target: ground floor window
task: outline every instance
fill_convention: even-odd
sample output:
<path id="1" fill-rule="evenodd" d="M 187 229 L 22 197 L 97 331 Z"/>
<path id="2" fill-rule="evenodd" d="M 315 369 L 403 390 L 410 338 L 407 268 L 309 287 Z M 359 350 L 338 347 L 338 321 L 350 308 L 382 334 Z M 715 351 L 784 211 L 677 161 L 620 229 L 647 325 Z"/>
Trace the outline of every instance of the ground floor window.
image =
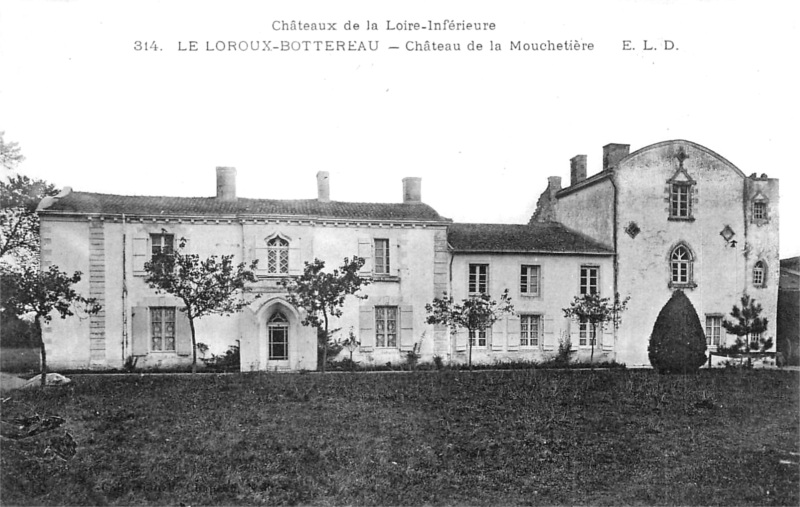
<path id="1" fill-rule="evenodd" d="M 584 347 L 595 345 L 596 335 L 596 329 L 592 325 L 592 324 L 586 321 L 579 322 L 579 346 Z"/>
<path id="2" fill-rule="evenodd" d="M 268 322 L 268 331 L 269 335 L 268 340 L 269 356 L 269 360 L 288 360 L 288 321 L 282 313 L 276 312 Z"/>
<path id="3" fill-rule="evenodd" d="M 520 346 L 525 347 L 539 347 L 541 340 L 541 323 L 542 319 L 541 315 L 520 315 Z"/>
<path id="4" fill-rule="evenodd" d="M 376 347 L 397 347 L 397 306 L 377 306 L 375 309 L 376 327 L 375 325 L 376 343 Z"/>
<path id="5" fill-rule="evenodd" d="M 719 346 L 720 344 L 722 324 L 722 317 L 715 315 L 708 315 L 706 318 L 706 337 L 708 346 Z"/>
<path id="6" fill-rule="evenodd" d="M 151 338 L 151 351 L 162 351 L 173 352 L 176 350 L 175 329 L 175 307 L 150 307 Z"/>
<path id="7" fill-rule="evenodd" d="M 469 335 L 470 345 L 475 348 L 482 348 L 486 347 L 487 343 L 487 330 L 470 330 Z"/>

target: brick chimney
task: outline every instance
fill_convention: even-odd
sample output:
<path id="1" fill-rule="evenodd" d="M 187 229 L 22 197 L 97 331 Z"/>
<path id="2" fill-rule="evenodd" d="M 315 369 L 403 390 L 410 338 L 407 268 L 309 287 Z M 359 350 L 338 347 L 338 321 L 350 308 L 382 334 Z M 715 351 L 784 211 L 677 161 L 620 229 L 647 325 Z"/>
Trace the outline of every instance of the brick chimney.
<path id="1" fill-rule="evenodd" d="M 421 203 L 421 177 L 407 177 L 402 179 L 403 185 L 403 203 L 411 204 L 416 203 Z"/>
<path id="2" fill-rule="evenodd" d="M 329 172 L 325 171 L 319 171 L 317 174 L 318 202 L 330 202 Z"/>
<path id="3" fill-rule="evenodd" d="M 571 176 L 570 185 L 574 185 L 586 179 L 587 175 L 587 155 L 577 155 L 570 160 L 571 170 Z"/>
<path id="4" fill-rule="evenodd" d="M 607 170 L 612 167 L 616 166 L 622 159 L 629 155 L 630 144 L 619 144 L 611 143 L 603 147 L 603 171 Z"/>
<path id="5" fill-rule="evenodd" d="M 232 167 L 216 167 L 217 181 L 217 199 L 225 201 L 236 201 L 236 168 Z"/>

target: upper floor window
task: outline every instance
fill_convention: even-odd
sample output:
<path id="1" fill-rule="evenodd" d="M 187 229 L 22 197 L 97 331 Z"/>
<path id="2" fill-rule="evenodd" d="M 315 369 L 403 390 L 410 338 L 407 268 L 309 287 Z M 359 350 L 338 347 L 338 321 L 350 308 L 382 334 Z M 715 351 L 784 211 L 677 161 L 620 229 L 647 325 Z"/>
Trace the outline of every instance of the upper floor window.
<path id="1" fill-rule="evenodd" d="M 267 272 L 270 274 L 287 274 L 289 271 L 289 243 L 284 239 L 277 236 L 267 241 Z"/>
<path id="2" fill-rule="evenodd" d="M 489 264 L 470 264 L 469 269 L 468 292 L 471 294 L 484 294 L 488 292 L 488 272 Z"/>
<path id="3" fill-rule="evenodd" d="M 375 329 L 376 347 L 398 347 L 397 336 L 397 331 L 398 309 L 396 306 L 375 306 Z"/>
<path id="4" fill-rule="evenodd" d="M 766 271 L 764 262 L 759 260 L 756 263 L 753 269 L 753 285 L 759 287 L 765 285 Z"/>
<path id="5" fill-rule="evenodd" d="M 599 267 L 595 266 L 581 266 L 580 271 L 580 295 L 589 294 L 595 294 L 599 292 Z"/>
<path id="6" fill-rule="evenodd" d="M 374 239 L 374 267 L 373 272 L 377 275 L 386 275 L 390 274 L 390 260 L 389 239 Z"/>
<path id="7" fill-rule="evenodd" d="M 753 202 L 752 209 L 752 216 L 754 220 L 767 220 L 767 207 L 766 202 Z"/>
<path id="8" fill-rule="evenodd" d="M 672 182 L 670 190 L 670 218 L 691 218 L 691 193 L 692 187 L 690 183 L 678 182 Z"/>
<path id="9" fill-rule="evenodd" d="M 540 266 L 534 265 L 521 265 L 520 284 L 520 292 L 522 295 L 533 296 L 540 296 Z"/>
<path id="10" fill-rule="evenodd" d="M 150 307 L 150 314 L 151 336 L 151 351 L 162 352 L 174 352 L 176 349 L 176 341 L 175 322 L 176 320 L 175 307 Z"/>
<path id="11" fill-rule="evenodd" d="M 160 254 L 171 254 L 174 250 L 174 235 L 170 234 L 160 234 L 150 234 L 151 242 L 151 252 L 153 256 Z"/>
<path id="12" fill-rule="evenodd" d="M 690 286 L 693 282 L 692 277 L 693 259 L 692 255 L 688 248 L 684 245 L 677 245 L 670 254 L 671 286 Z"/>
<path id="13" fill-rule="evenodd" d="M 542 321 L 542 315 L 520 315 L 520 346 L 525 347 L 539 347 L 541 343 Z"/>

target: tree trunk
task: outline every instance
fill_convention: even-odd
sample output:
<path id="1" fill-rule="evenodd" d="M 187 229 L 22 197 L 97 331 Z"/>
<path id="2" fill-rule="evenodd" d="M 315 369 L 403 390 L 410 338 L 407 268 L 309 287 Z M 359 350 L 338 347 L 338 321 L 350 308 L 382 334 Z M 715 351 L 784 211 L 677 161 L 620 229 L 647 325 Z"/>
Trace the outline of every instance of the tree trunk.
<path id="1" fill-rule="evenodd" d="M 327 356 L 328 334 L 328 318 L 327 314 L 323 309 L 324 323 L 324 334 L 323 341 L 324 339 L 323 346 L 323 358 L 321 368 L 321 372 L 323 375 L 326 371 Z"/>
<path id="2" fill-rule="evenodd" d="M 191 331 L 192 345 L 192 374 L 196 374 L 197 368 L 196 359 L 196 350 L 197 350 L 196 346 L 195 325 L 194 327 L 193 317 L 189 316 L 190 327 Z"/>
<path id="3" fill-rule="evenodd" d="M 470 371 L 472 371 L 472 361 L 471 363 L 472 355 L 472 349 L 473 347 L 471 335 L 471 330 L 468 329 L 468 333 L 467 337 L 469 350 L 468 353 L 468 366 Z"/>
<path id="4" fill-rule="evenodd" d="M 42 333 L 42 329 L 40 321 L 38 315 L 36 315 L 34 323 L 34 331 L 39 339 L 41 362 L 41 387 L 45 388 L 46 384 L 47 367 L 46 358 L 46 352 Z"/>
<path id="5" fill-rule="evenodd" d="M 594 367 L 593 362 L 593 356 L 596 338 L 596 324 L 592 323 L 592 334 L 590 337 L 591 344 L 590 361 L 590 367 L 592 371 Z"/>

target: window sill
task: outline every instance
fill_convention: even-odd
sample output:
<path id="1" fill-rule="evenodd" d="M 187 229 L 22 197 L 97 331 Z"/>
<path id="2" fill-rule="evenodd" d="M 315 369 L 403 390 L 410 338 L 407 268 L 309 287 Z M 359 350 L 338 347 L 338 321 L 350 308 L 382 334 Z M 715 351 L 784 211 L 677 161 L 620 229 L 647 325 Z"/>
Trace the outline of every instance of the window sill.
<path id="1" fill-rule="evenodd" d="M 667 221 L 688 222 L 692 222 L 696 220 L 693 216 L 685 217 L 669 216 Z"/>
<path id="2" fill-rule="evenodd" d="M 398 276 L 380 274 L 372 276 L 372 281 L 376 283 L 380 282 L 391 283 L 400 283 L 400 277 Z"/>
<path id="3" fill-rule="evenodd" d="M 541 299 L 541 294 L 521 293 L 520 293 L 519 297 L 521 298 L 532 299 Z"/>
<path id="4" fill-rule="evenodd" d="M 668 287 L 672 289 L 693 289 L 697 287 L 697 284 L 693 282 L 685 283 L 680 283 L 669 282 Z"/>

